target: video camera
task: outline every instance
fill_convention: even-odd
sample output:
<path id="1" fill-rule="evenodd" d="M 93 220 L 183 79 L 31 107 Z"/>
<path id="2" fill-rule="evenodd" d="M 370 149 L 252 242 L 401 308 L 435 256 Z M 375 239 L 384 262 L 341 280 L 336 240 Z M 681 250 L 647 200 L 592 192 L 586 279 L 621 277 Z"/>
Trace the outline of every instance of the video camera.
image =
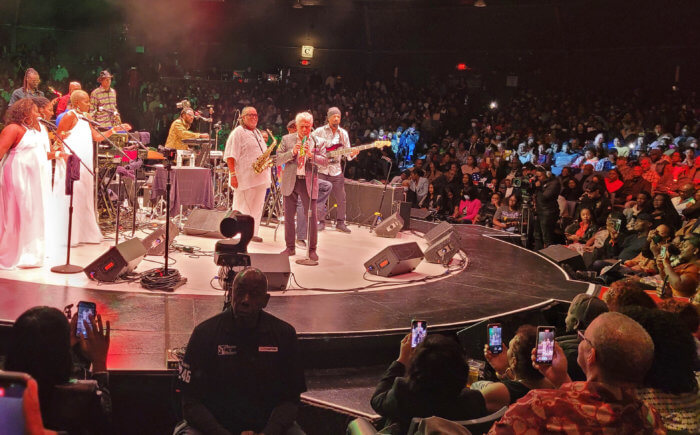
<path id="1" fill-rule="evenodd" d="M 251 261 L 250 257 L 247 253 L 247 247 L 253 236 L 254 228 L 254 218 L 248 215 L 238 214 L 234 212 L 234 214 L 226 217 L 220 222 L 220 231 L 227 239 L 218 241 L 215 246 L 214 263 L 219 266 L 218 281 L 221 287 L 225 291 L 223 309 L 224 311 L 230 306 L 231 300 L 230 295 L 232 291 L 234 279 L 237 274 L 245 268 L 251 266 Z M 232 240 L 235 235 L 241 235 L 238 241 Z"/>

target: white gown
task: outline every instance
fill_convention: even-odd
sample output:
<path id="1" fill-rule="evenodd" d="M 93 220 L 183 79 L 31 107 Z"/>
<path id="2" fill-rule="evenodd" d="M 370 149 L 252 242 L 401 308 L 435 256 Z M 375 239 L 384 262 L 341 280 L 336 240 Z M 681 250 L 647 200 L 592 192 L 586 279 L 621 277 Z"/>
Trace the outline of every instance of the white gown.
<path id="1" fill-rule="evenodd" d="M 51 163 L 46 156 L 50 148 L 50 142 L 46 129 L 41 125 L 39 131 L 25 127 L 26 131 L 19 144 L 8 151 L 0 163 L 0 269 L 39 267 L 43 265 L 46 254 L 46 237 L 51 209 Z"/>
<path id="2" fill-rule="evenodd" d="M 94 192 L 94 178 L 81 163 L 80 165 L 80 180 L 75 181 L 73 187 L 73 207 L 71 245 L 75 245 L 79 243 L 99 243 L 103 240 L 103 236 L 97 223 L 95 211 Z M 66 162 L 62 159 L 58 159 L 56 165 L 54 175 L 54 182 L 53 189 L 55 216 L 54 222 L 56 226 L 55 235 L 55 242 L 58 247 L 65 248 L 68 235 L 68 220 L 70 200 L 70 196 L 65 194 Z M 78 118 L 76 125 L 70 130 L 70 134 L 63 140 L 92 171 L 94 154 L 91 130 L 87 122 Z M 64 150 L 69 153 L 68 149 Z"/>

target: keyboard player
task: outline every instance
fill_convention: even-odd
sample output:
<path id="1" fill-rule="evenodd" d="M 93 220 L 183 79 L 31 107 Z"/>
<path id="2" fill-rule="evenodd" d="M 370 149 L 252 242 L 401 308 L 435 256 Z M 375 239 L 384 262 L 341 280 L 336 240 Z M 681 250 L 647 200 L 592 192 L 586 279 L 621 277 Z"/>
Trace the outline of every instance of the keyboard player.
<path id="1" fill-rule="evenodd" d="M 174 121 L 171 125 L 165 146 L 166 148 L 184 150 L 189 150 L 189 146 L 182 141 L 186 139 L 208 139 L 209 135 L 205 133 L 196 133 L 189 130 L 195 117 L 194 111 L 190 108 L 184 108 L 181 113 L 179 118 Z"/>

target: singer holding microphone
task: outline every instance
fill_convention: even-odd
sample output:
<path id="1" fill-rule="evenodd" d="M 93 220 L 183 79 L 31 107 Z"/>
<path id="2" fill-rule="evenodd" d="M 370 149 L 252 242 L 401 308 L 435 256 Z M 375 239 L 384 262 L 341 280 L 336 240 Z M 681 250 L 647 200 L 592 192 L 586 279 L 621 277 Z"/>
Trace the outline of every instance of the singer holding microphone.
<path id="1" fill-rule="evenodd" d="M 310 210 L 311 216 L 309 220 L 309 258 L 314 261 L 318 261 L 318 256 L 316 252 L 318 231 L 317 207 L 318 191 L 318 168 L 314 168 L 314 164 L 324 169 L 328 164 L 328 160 L 326 156 L 326 147 L 323 141 L 310 135 L 313 123 L 313 116 L 307 112 L 301 112 L 296 115 L 295 120 L 297 131 L 283 136 L 277 152 L 277 164 L 285 164 L 281 182 L 281 191 L 283 195 L 285 222 L 285 238 L 286 248 L 282 253 L 290 256 L 295 254 L 295 218 L 298 198 L 300 198 L 305 209 Z"/>
<path id="2" fill-rule="evenodd" d="M 100 130 L 107 130 L 113 127 L 121 124 L 121 119 L 118 112 L 116 91 L 111 88 L 111 82 L 113 77 L 108 70 L 103 70 L 99 75 L 97 81 L 101 85 L 92 92 L 89 99 L 90 107 L 89 111 L 94 114 L 94 121 L 98 123 Z"/>
<path id="3" fill-rule="evenodd" d="M 66 161 L 69 152 L 56 142 L 51 150 L 66 158 L 58 159 L 55 170 L 53 194 L 55 202 L 55 246 L 61 246 L 67 239 L 68 216 L 70 196 L 65 194 L 65 180 L 68 173 L 79 171 L 80 179 L 74 182 L 73 187 L 73 229 L 71 239 L 72 246 L 82 243 L 96 244 L 101 242 L 103 237 L 96 219 L 94 196 L 94 178 L 83 164 L 76 163 L 68 167 Z M 93 141 L 102 141 L 103 135 L 108 138 L 118 130 L 131 131 L 131 126 L 127 124 L 116 125 L 101 134 L 94 130 L 91 124 L 96 122 L 86 117 L 90 107 L 90 98 L 86 92 L 81 90 L 75 90 L 71 96 L 71 104 L 73 108 L 64 115 L 59 124 L 56 134 L 60 136 L 87 167 L 94 172 L 94 152 Z"/>
<path id="4" fill-rule="evenodd" d="M 194 120 L 195 116 L 194 110 L 188 107 L 184 107 L 181 112 L 180 117 L 173 122 L 170 127 L 168 136 L 165 144 L 165 148 L 185 150 L 189 150 L 189 146 L 183 143 L 183 139 L 191 139 L 200 138 L 204 139 L 209 138 L 209 135 L 205 133 L 196 133 L 189 130 Z"/>

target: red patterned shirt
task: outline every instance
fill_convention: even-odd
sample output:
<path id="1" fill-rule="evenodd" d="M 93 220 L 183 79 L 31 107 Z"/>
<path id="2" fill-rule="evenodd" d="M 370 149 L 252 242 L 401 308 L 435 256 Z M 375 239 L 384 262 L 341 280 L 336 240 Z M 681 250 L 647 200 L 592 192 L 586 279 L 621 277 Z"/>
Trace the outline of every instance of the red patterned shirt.
<path id="1" fill-rule="evenodd" d="M 532 390 L 525 396 L 512 405 L 500 420 L 494 424 L 489 434 L 540 434 L 544 433 L 593 434 L 611 433 L 620 434 L 666 434 L 659 412 L 637 399 L 633 390 L 623 392 L 622 400 L 615 398 L 613 393 L 604 385 L 596 382 L 573 382 L 562 385 L 559 389 L 548 389 Z"/>

